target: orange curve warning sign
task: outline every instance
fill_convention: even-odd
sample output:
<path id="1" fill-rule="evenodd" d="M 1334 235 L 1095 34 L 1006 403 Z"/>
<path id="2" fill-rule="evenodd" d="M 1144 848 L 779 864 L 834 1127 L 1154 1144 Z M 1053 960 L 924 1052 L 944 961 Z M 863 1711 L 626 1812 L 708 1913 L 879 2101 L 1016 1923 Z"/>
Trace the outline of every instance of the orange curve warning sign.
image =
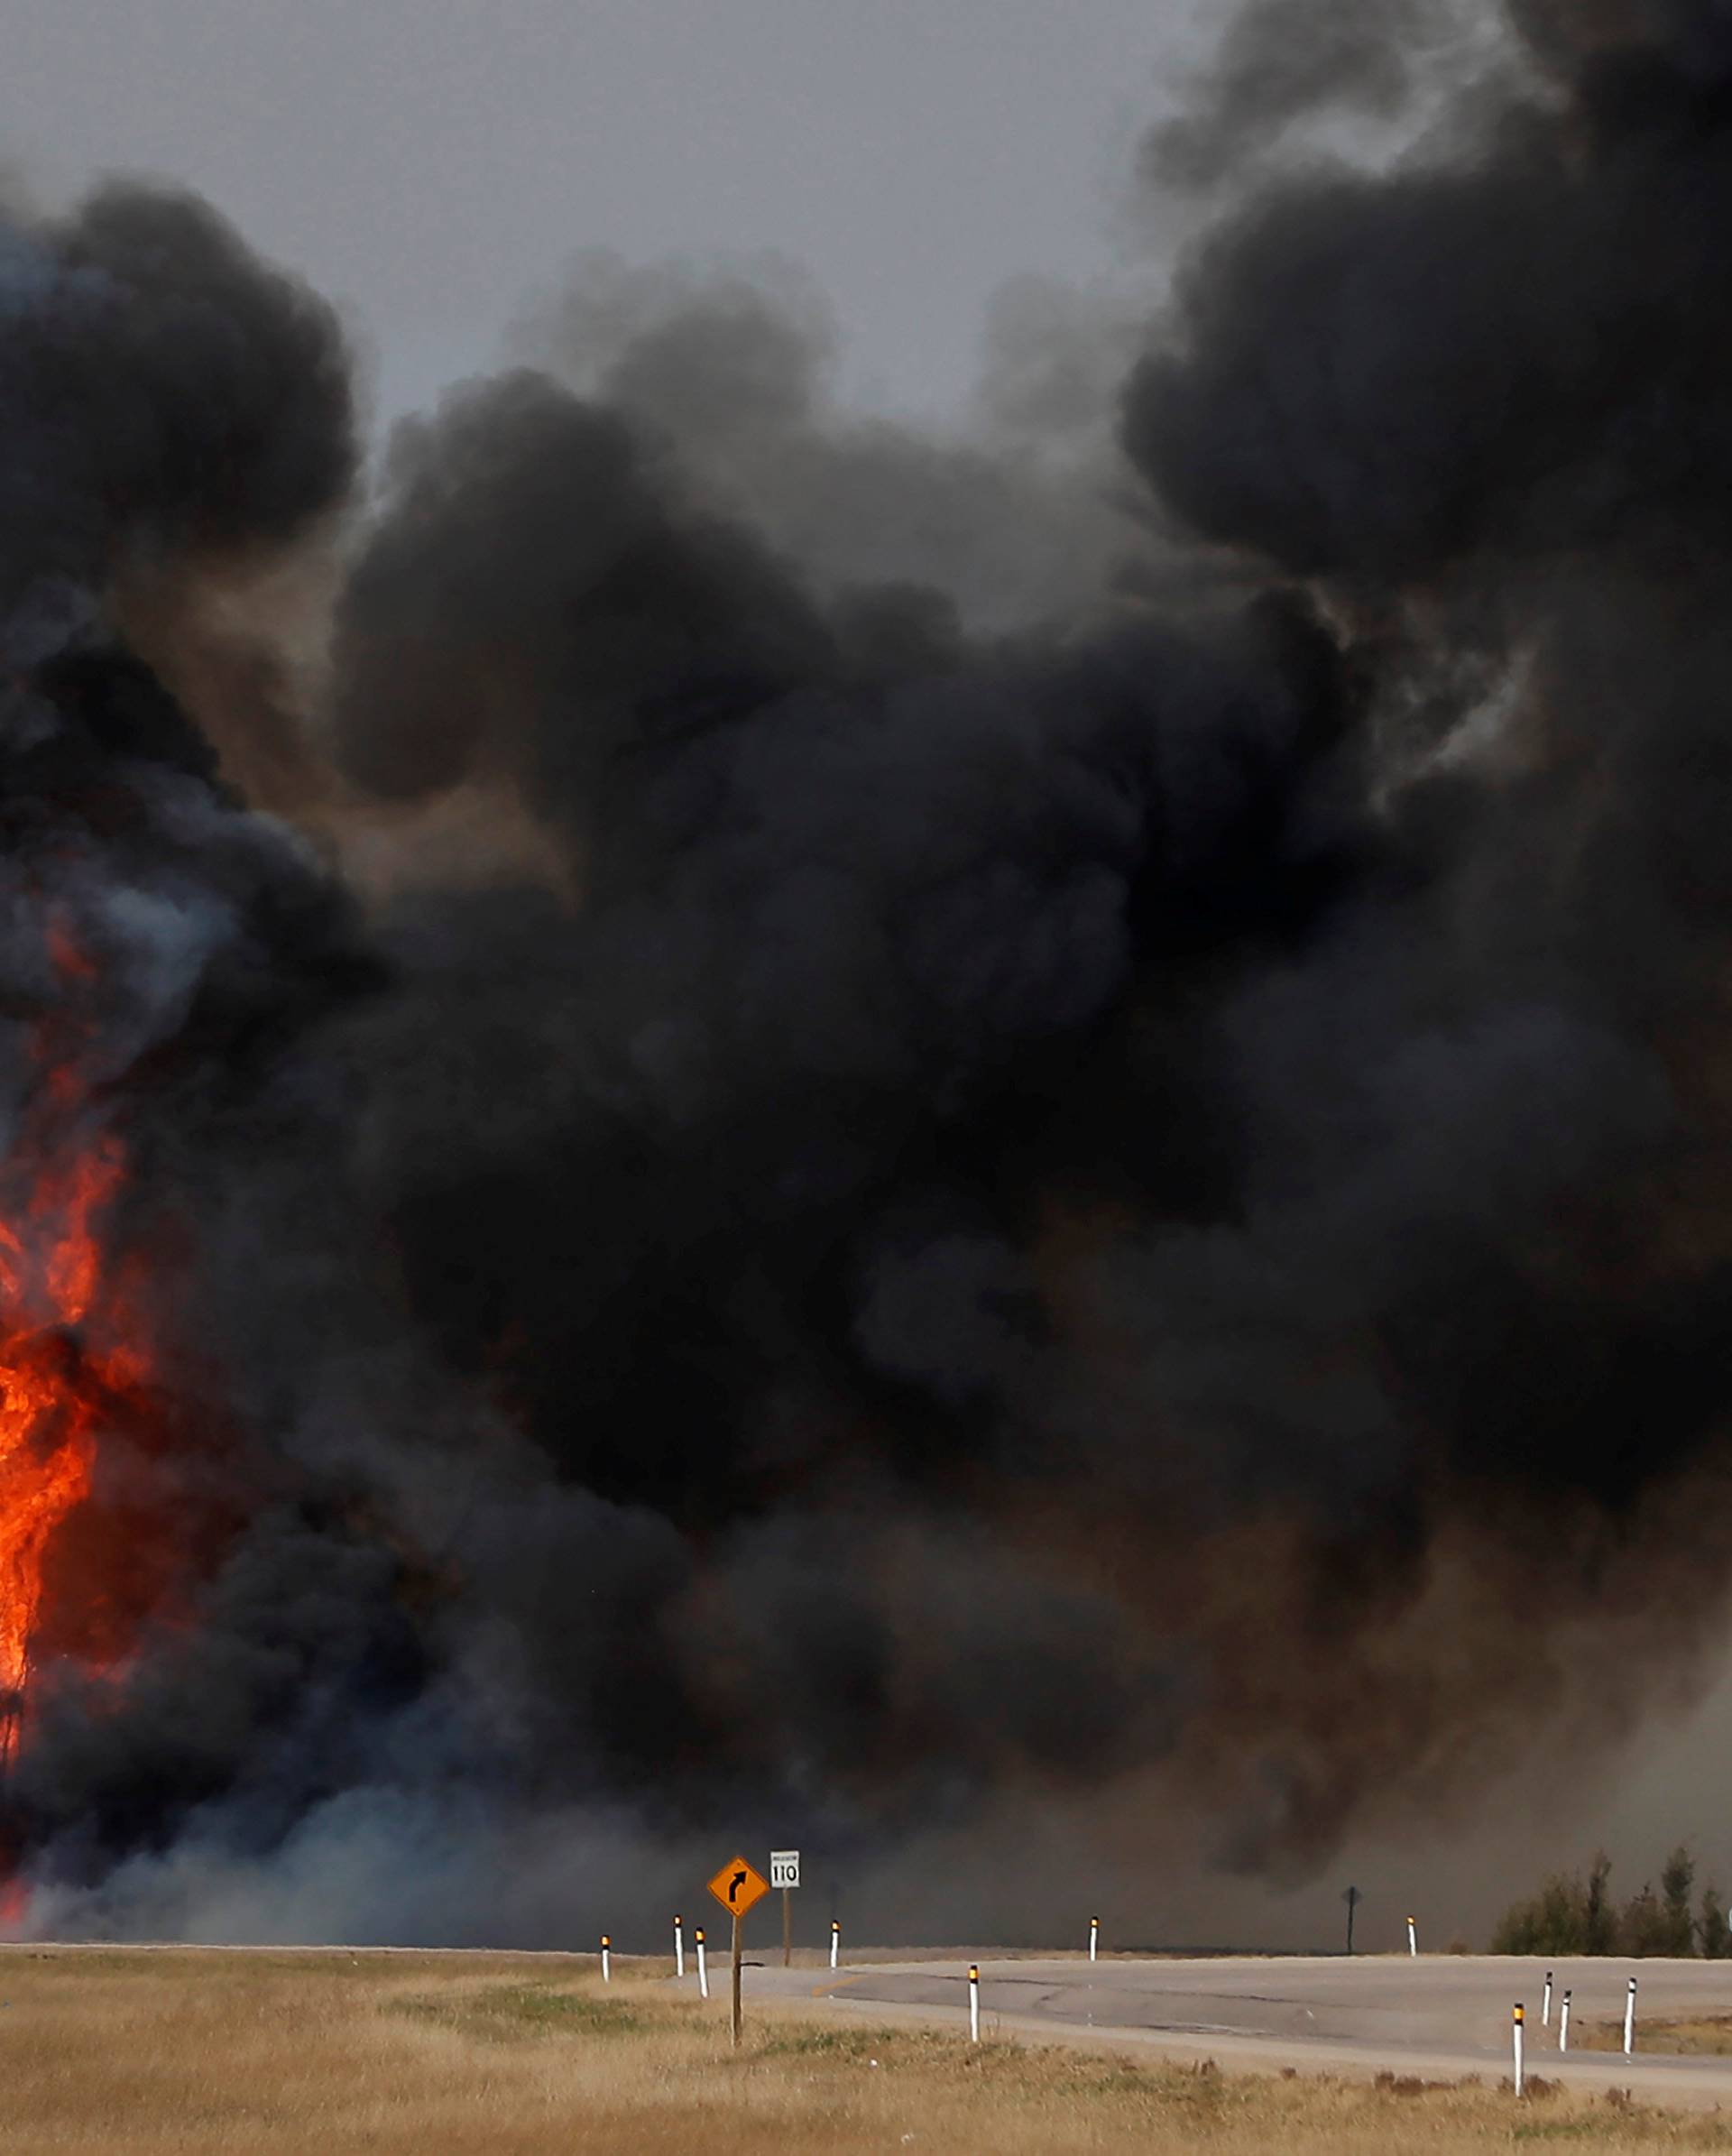
<path id="1" fill-rule="evenodd" d="M 769 1891 L 768 1882 L 744 1857 L 736 1857 L 720 1870 L 708 1883 L 708 1891 L 733 1916 L 742 1916 Z"/>

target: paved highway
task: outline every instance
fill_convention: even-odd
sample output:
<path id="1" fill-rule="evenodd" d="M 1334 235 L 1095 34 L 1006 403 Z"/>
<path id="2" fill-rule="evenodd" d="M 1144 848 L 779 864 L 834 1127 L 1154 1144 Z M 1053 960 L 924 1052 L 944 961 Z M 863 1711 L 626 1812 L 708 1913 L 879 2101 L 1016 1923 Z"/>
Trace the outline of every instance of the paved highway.
<path id="1" fill-rule="evenodd" d="M 1526 2005 L 1528 2070 L 1586 2088 L 1626 2087 L 1645 2100 L 1732 2105 L 1732 2058 L 1664 2057 L 1644 2048 L 1643 2023 L 1683 2016 L 1732 2016 L 1732 1962 L 1556 1961 L 1552 2026 L 1541 2025 L 1544 1963 L 1489 1958 L 1420 1957 L 1162 1959 L 1104 1957 L 1092 1967 L 1084 1958 L 981 1959 L 983 2032 L 1151 2048 L 1167 2055 L 1261 2070 L 1289 2065 L 1306 2070 L 1371 2075 L 1382 2069 L 1439 2079 L 1508 2074 L 1512 2004 Z M 747 1996 L 824 1998 L 840 2013 L 966 2026 L 966 1959 L 873 1960 L 839 1970 L 748 1966 Z M 1620 2022 L 1629 1975 L 1639 1977 L 1635 2058 L 1575 2049 L 1589 2025 Z M 1558 2007 L 1565 1986 L 1573 1990 L 1572 2049 L 1566 2059 L 1557 2053 Z"/>

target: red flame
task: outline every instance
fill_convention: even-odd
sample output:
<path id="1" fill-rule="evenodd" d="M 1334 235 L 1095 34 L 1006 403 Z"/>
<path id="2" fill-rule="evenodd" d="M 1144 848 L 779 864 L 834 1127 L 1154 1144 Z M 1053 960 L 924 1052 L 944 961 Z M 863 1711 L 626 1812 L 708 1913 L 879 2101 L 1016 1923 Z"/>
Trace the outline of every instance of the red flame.
<path id="1" fill-rule="evenodd" d="M 87 1707 L 117 1693 L 146 1626 L 177 1626 L 191 1614 L 187 1589 L 226 1543 L 235 1518 L 199 1465 L 230 1440 L 225 1419 L 205 1404 L 195 1419 L 176 1413 L 155 1378 L 152 1330 L 141 1322 L 151 1283 L 183 1255 L 160 1205 L 152 1213 L 150 1257 L 116 1248 L 115 1205 L 126 1183 L 127 1152 L 106 1123 L 91 1051 L 100 1041 L 103 969 L 62 908 L 48 909 L 44 945 L 56 991 L 30 1039 L 36 1078 L 0 1158 L 0 1783 L 29 1739 L 33 1705 L 49 1666 L 80 1687 Z M 0 1937 L 26 1927 L 29 1903 L 12 1824 L 0 1808 Z M 116 1472 L 98 1483 L 98 1445 L 112 1456 Z"/>
<path id="2" fill-rule="evenodd" d="M 23 1222 L 0 1222 L 0 1762 L 11 1761 L 19 1745 L 47 1548 L 57 1528 L 89 1492 L 95 1460 L 97 1419 L 104 1396 L 127 1376 L 82 1351 L 72 1333 L 88 1313 L 98 1279 L 99 1256 L 92 1223 L 119 1183 L 122 1163 L 117 1144 L 100 1142 L 65 1172 L 41 1176 Z"/>
<path id="3" fill-rule="evenodd" d="M 99 971 L 57 910 L 50 910 L 45 941 L 61 1000 L 35 1027 L 34 1047 L 41 1083 L 20 1125 L 0 1189 L 0 1768 L 15 1758 L 23 1737 L 48 1553 L 57 1532 L 91 1491 L 99 1421 L 136 1387 L 143 1364 L 124 1347 L 94 1345 L 88 1328 L 103 1273 L 97 1223 L 123 1182 L 124 1151 L 114 1136 L 82 1129 L 80 1053 L 96 1029 L 83 1006 Z"/>

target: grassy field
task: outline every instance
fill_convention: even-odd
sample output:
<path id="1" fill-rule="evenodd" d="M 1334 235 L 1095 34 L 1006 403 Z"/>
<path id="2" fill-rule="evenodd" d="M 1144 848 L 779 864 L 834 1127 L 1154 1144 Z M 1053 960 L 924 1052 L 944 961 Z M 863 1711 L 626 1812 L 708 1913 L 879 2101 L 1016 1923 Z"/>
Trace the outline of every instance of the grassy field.
<path id="1" fill-rule="evenodd" d="M 0 2139 L 10 2156 L 35 2151 L 242 2155 L 278 2151 L 513 2156 L 604 2149 L 629 2156 L 740 2156 L 990 2149 L 1002 2156 L 1053 2156 L 1053 2151 L 1239 2152 L 1454 2151 L 1553 2143 L 1599 2151 L 1732 2150 L 1732 2121 L 1650 2111 L 1543 2091 L 1519 2108 L 1505 2088 L 1224 2076 L 1213 2070 L 999 2042 L 974 2049 L 949 2034 L 875 2029 L 797 2007 L 760 2008 L 739 2055 L 730 2052 L 723 2002 L 705 2006 L 659 1978 L 627 1972 L 604 1993 L 592 1965 L 502 1958 L 50 1949 L 0 1954 Z"/>

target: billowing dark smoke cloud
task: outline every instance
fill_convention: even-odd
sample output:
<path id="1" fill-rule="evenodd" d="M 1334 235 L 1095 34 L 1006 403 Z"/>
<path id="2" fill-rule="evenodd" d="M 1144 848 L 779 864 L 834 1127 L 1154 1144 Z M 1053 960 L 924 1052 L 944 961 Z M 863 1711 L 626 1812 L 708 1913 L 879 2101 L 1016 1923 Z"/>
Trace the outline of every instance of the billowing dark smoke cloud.
<path id="1" fill-rule="evenodd" d="M 133 191 L 8 239 L 19 476 L 40 512 L 8 520 L 5 1000 L 14 1171 L 29 1170 L 44 1013 L 78 1018 L 76 1137 L 117 1135 L 129 1169 L 106 1231 L 111 1287 L 75 1345 L 143 1332 L 152 1396 L 114 1406 L 94 1497 L 56 1549 L 7 1831 L 61 1921 L 438 1931 L 355 1880 L 392 1858 L 468 1884 L 447 1930 L 543 1935 L 499 1849 L 573 1832 L 603 1868 L 664 1863 L 716 1820 L 844 1852 L 1121 1779 L 1210 1823 L 1217 1856 L 1255 1867 L 1314 1864 L 1355 1821 L 1461 1801 L 1532 1741 L 1603 1746 L 1662 1670 L 1677 1688 L 1720 1606 L 1732 1273 L 1725 979 L 1727 322 L 1732 26 L 1709 5 L 1564 10 L 1525 0 L 1502 77 L 1383 177 L 1311 170 L 1230 202 L 1122 389 L 1120 463 L 1076 418 L 1086 339 L 1025 342 L 997 424 L 960 447 L 860 427 L 831 406 L 823 318 L 802 287 L 585 270 L 519 338 L 535 364 L 466 388 L 397 435 L 376 499 L 355 508 L 318 711 L 319 843 L 392 834 L 364 909 L 310 843 L 242 803 L 188 711 L 236 755 L 274 712 L 161 650 L 167 686 L 116 639 L 139 605 L 318 528 L 350 484 L 348 394 L 328 317 L 196 208 Z M 1427 63 L 1430 12 L 1335 8 L 1316 51 L 1267 4 L 1231 31 L 1197 113 L 1156 137 L 1144 175 L 1224 187 L 1252 143 L 1323 104 L 1384 110 Z M 1090 590 L 1044 538 L 983 556 L 997 505 L 1089 535 Z M 124 1650 L 91 1675 L 95 1603 Z M 594 1878 L 560 1879 L 558 1912 L 592 1909 Z"/>
<path id="2" fill-rule="evenodd" d="M 69 223 L 40 230 L 9 225 L 0 235 L 0 382 L 5 403 L 7 455 L 0 484 L 0 581 L 17 664 L 42 657 L 134 555 L 207 548 L 229 550 L 283 541 L 341 499 L 353 471 L 355 448 L 345 358 L 331 312 L 310 294 L 260 267 L 208 207 L 190 198 L 115 188 L 97 193 Z"/>
<path id="3" fill-rule="evenodd" d="M 1386 117 L 1400 110 L 1411 93 L 1428 33 L 1433 36 L 1448 19 L 1438 0 L 1251 0 L 1232 19 L 1212 68 L 1200 82 L 1188 109 L 1150 133 L 1143 146 L 1143 174 L 1155 187 L 1210 189 L 1278 143 L 1294 124 L 1319 112 L 1343 111 Z"/>
<path id="4" fill-rule="evenodd" d="M 513 341 L 523 360 L 611 410 L 671 456 L 707 507 L 747 523 L 794 562 L 806 588 L 830 597 L 863 585 L 918 583 L 944 593 L 967 625 L 990 635 L 1086 611 L 1148 550 L 1140 519 L 1107 447 L 1116 384 L 1135 351 L 1135 329 L 1100 299 L 1028 282 L 1006 289 L 989 324 L 979 427 L 944 436 L 847 412 L 834 389 L 835 335 L 821 297 L 777 260 L 734 272 L 632 267 L 596 252 L 574 261 L 563 288 L 519 323 Z"/>

